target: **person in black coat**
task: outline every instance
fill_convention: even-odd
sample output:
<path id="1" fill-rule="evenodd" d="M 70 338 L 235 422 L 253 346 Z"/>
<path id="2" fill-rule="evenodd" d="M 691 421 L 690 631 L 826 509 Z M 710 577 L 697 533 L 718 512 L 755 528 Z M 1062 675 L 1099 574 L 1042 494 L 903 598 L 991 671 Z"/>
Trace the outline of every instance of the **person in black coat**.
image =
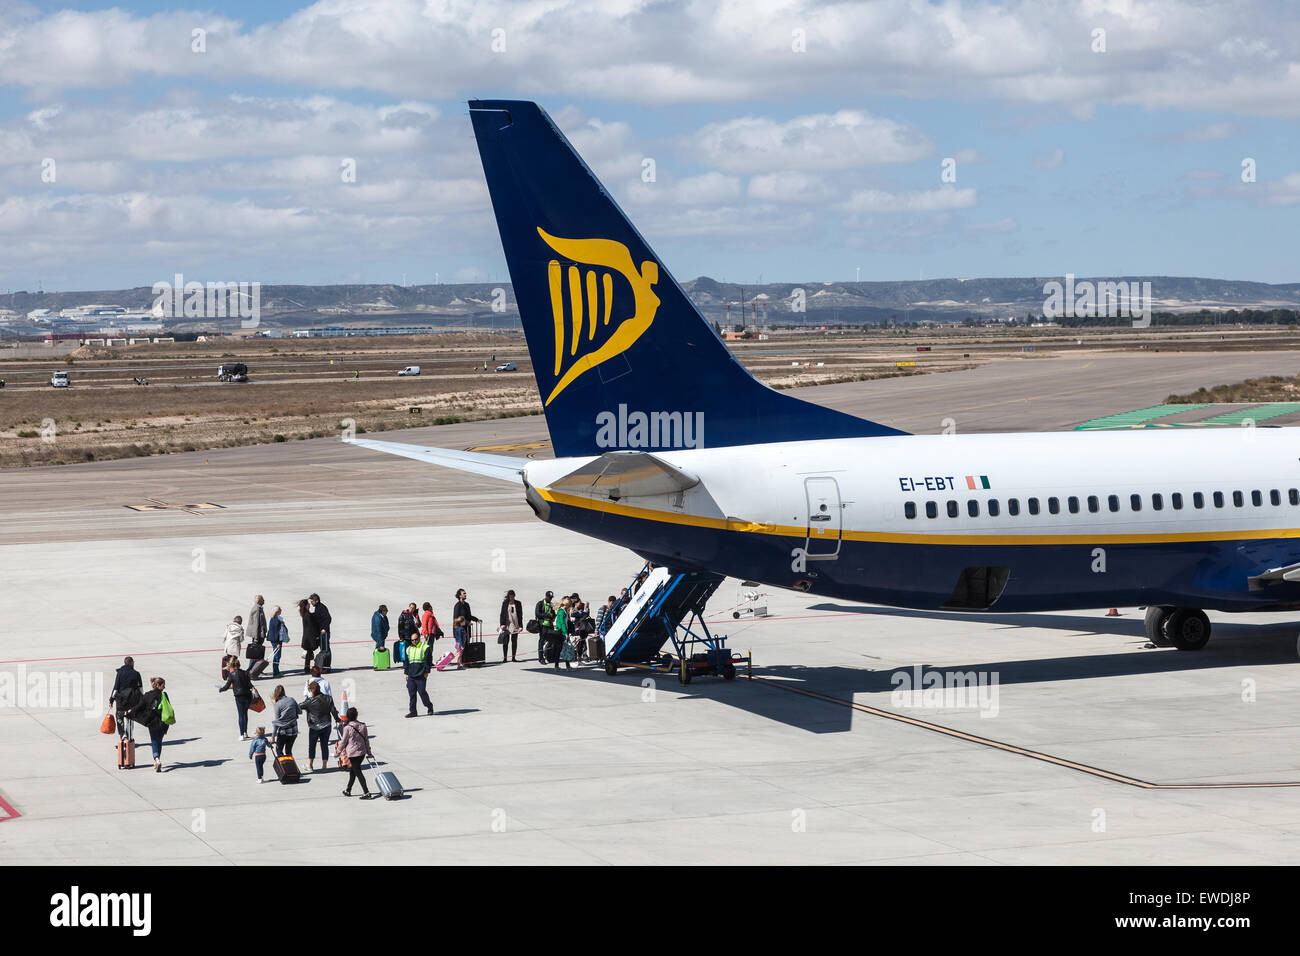
<path id="1" fill-rule="evenodd" d="M 233 658 L 225 683 L 217 687 L 220 692 L 232 690 L 237 710 L 240 740 L 247 740 L 248 712 L 253 702 L 254 692 L 252 682 L 247 673 L 241 666 L 238 658 Z"/>
<path id="2" fill-rule="evenodd" d="M 170 726 L 163 721 L 160 708 L 165 694 L 165 681 L 159 677 L 153 677 L 151 681 L 151 690 L 143 694 L 131 715 L 132 719 L 146 727 L 149 732 L 155 772 L 162 772 L 161 757 L 163 739 Z"/>
<path id="3" fill-rule="evenodd" d="M 109 703 L 115 707 L 115 715 L 119 736 L 128 736 L 128 731 L 125 724 L 132 711 L 140 701 L 142 694 L 142 677 L 135 669 L 133 658 L 129 656 L 124 658 L 124 665 L 117 669 L 113 688 L 110 694 Z"/>
<path id="4" fill-rule="evenodd" d="M 522 603 L 516 599 L 514 590 L 507 590 L 501 607 L 499 622 L 502 633 L 498 640 L 502 647 L 503 663 L 508 659 L 517 662 L 517 642 L 519 632 L 523 626 Z"/>
<path id="5" fill-rule="evenodd" d="M 319 644 L 321 655 L 325 657 L 327 662 L 324 666 L 328 667 L 330 656 L 330 631 L 332 620 L 329 610 L 321 601 L 318 594 L 312 593 L 309 598 L 313 623 L 319 636 Z"/>
<path id="6" fill-rule="evenodd" d="M 302 624 L 302 633 L 301 646 L 304 653 L 304 674 L 310 673 L 314 653 L 320 647 L 319 640 L 319 631 L 316 627 L 314 616 L 311 611 L 309 599 L 303 599 L 298 602 L 298 608 Z"/>

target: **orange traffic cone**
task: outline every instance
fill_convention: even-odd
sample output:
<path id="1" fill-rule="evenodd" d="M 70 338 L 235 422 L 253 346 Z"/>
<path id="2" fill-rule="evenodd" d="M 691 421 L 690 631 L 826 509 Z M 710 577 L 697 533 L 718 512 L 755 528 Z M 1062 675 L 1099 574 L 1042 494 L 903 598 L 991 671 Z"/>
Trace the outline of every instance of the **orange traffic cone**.
<path id="1" fill-rule="evenodd" d="M 1119 616 L 1119 612 L 1118 612 L 1117 608 L 1112 607 L 1105 616 Z"/>

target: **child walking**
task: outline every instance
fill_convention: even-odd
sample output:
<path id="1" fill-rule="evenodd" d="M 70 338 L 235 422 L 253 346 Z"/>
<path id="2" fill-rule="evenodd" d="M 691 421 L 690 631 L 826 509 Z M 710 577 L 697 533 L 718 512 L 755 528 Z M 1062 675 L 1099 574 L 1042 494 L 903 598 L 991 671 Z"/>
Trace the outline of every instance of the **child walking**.
<path id="1" fill-rule="evenodd" d="M 268 740 L 265 735 L 265 727 L 257 727 L 255 736 L 250 743 L 249 759 L 254 760 L 258 782 L 259 784 L 265 782 L 263 774 L 267 753 Z"/>

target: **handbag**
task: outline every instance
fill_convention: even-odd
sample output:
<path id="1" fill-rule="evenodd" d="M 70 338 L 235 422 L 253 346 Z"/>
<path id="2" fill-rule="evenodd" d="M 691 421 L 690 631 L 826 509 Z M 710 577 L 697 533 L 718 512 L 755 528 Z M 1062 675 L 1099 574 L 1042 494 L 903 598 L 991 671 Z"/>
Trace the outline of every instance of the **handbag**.
<path id="1" fill-rule="evenodd" d="M 561 644 L 559 659 L 564 662 L 573 662 L 576 658 L 576 651 L 572 643 L 565 639 Z"/>
<path id="2" fill-rule="evenodd" d="M 541 632 L 541 623 L 535 618 L 529 620 L 524 628 L 530 633 L 537 634 Z"/>
<path id="3" fill-rule="evenodd" d="M 253 712 L 260 713 L 265 710 L 265 703 L 259 692 L 254 687 L 252 703 L 249 706 L 249 710 Z"/>
<path id="4" fill-rule="evenodd" d="M 113 713 L 110 712 L 105 715 L 100 727 L 100 732 L 104 734 L 114 734 L 116 730 L 116 723 Z"/>
<path id="5" fill-rule="evenodd" d="M 163 691 L 159 705 L 159 711 L 162 722 L 166 725 L 170 726 L 176 724 L 176 717 L 175 712 L 165 691 Z"/>
<path id="6" fill-rule="evenodd" d="M 265 659 L 265 647 L 263 643 L 255 642 L 247 646 L 245 650 L 245 655 L 249 661 L 258 661 Z"/>
<path id="7" fill-rule="evenodd" d="M 498 634 L 497 643 L 500 645 L 504 646 L 508 643 L 509 637 L 508 627 L 502 626 Z"/>

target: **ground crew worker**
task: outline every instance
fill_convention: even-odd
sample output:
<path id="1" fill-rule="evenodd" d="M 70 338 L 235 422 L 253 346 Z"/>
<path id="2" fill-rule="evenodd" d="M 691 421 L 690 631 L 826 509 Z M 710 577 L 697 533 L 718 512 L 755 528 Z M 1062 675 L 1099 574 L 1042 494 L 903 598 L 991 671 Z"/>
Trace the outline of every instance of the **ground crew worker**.
<path id="1" fill-rule="evenodd" d="M 406 659 L 404 670 L 409 698 L 409 710 L 406 717 L 416 717 L 416 699 L 418 694 L 426 709 L 428 716 L 433 714 L 432 704 L 427 691 L 427 682 L 431 661 L 431 644 L 423 640 L 420 634 L 416 633 L 412 637 L 406 651 Z"/>

